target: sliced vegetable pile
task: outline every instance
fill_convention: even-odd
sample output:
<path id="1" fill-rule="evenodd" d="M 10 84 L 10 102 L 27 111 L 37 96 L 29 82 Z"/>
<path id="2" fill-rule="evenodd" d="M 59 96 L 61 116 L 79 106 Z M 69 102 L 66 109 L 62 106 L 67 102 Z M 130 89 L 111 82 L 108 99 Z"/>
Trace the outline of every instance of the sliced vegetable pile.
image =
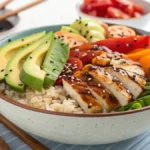
<path id="1" fill-rule="evenodd" d="M 144 13 L 144 7 L 139 5 L 135 3 L 131 0 L 84 0 L 84 2 L 81 7 L 81 11 L 82 11 L 87 14 L 94 16 L 108 18 L 125 19 L 133 18 L 137 18 L 141 17 Z"/>
<path id="2" fill-rule="evenodd" d="M 12 41 L 9 40 L 8 43 L 0 48 L 0 57 L 1 61 L 0 66 L 0 81 L 5 81 L 14 90 L 21 92 L 25 90 L 26 86 L 38 91 L 41 92 L 43 88 L 48 88 L 54 85 L 65 86 L 66 90 L 68 85 L 73 91 L 83 91 L 78 93 L 82 98 L 90 101 L 91 97 L 93 102 L 97 99 L 102 99 L 104 104 L 101 107 L 101 102 L 96 102 L 95 109 L 84 103 L 82 104 L 89 108 L 84 111 L 94 113 L 102 111 L 105 104 L 107 113 L 108 112 L 113 110 L 122 111 L 141 108 L 150 105 L 150 84 L 148 79 L 146 84 L 145 75 L 150 78 L 150 53 L 149 36 L 143 36 L 139 35 L 132 29 L 125 26 L 113 25 L 109 26 L 106 24 L 88 19 L 79 18 L 69 26 L 62 26 L 60 30 L 55 32 L 56 33 L 50 32 L 47 33 L 44 31 L 37 33 Z M 89 88 L 97 97 L 89 93 Z M 113 89 L 120 90 L 118 95 Z M 79 80 L 84 80 L 80 87 Z M 132 89 L 128 83 L 132 84 L 133 88 Z M 106 85 L 111 82 L 111 86 Z M 85 96 L 81 93 L 85 91 Z M 74 77 L 76 82 L 73 83 Z M 81 99 L 77 100 L 82 103 Z M 84 91 L 83 87 L 87 89 Z M 71 95 L 70 91 L 67 92 Z M 71 86 L 75 84 L 77 86 Z M 123 98 L 126 101 L 122 101 Z"/>

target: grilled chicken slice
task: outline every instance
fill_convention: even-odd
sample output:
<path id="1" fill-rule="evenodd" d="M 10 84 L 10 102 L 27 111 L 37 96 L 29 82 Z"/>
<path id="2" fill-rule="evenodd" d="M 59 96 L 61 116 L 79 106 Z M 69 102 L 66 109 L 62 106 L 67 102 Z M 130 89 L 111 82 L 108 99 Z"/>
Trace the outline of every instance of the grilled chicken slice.
<path id="1" fill-rule="evenodd" d="M 132 71 L 130 72 L 136 73 L 136 74 L 144 77 L 145 74 L 144 71 L 139 63 L 133 61 L 127 58 L 127 56 L 123 54 L 114 53 L 114 55 L 110 63 L 110 65 L 115 67 L 116 68 L 121 68 L 127 71 Z"/>
<path id="2" fill-rule="evenodd" d="M 77 78 L 72 76 L 73 77 L 65 77 L 63 80 L 63 86 L 64 88 L 71 97 L 77 100 L 78 103 L 84 111 L 86 113 L 98 113 L 103 112 L 103 109 L 101 105 L 92 95 L 88 88 L 86 83 L 81 81 L 81 80 Z"/>
<path id="3" fill-rule="evenodd" d="M 85 75 L 84 73 L 80 71 L 80 72 L 76 74 L 75 72 L 75 76 L 81 79 L 82 81 L 87 83 L 88 87 L 92 94 L 100 103 L 105 111 L 105 112 L 109 112 L 113 110 L 114 110 L 120 106 L 120 105 L 117 100 L 114 96 L 114 95 L 109 92 L 111 91 L 105 90 L 105 89 L 98 80 L 94 78 L 88 74 L 86 73 Z"/>
<path id="4" fill-rule="evenodd" d="M 99 67 L 92 65 L 86 65 L 83 69 L 84 72 L 88 72 L 93 78 L 95 78 L 107 89 L 116 97 L 119 102 L 121 106 L 124 106 L 128 104 L 132 99 L 132 95 L 120 82 L 117 78 L 113 78 L 109 73 L 104 70 L 104 68 Z"/>
<path id="5" fill-rule="evenodd" d="M 105 68 L 105 72 L 106 71 L 112 75 L 114 77 L 118 78 L 121 82 L 126 88 L 127 89 L 132 93 L 134 99 L 135 99 L 141 94 L 143 90 L 141 85 L 140 85 L 138 81 L 137 83 L 134 79 L 130 78 L 128 74 L 125 70 L 117 68 L 116 70 L 114 67 L 107 67 L 109 68 Z"/>

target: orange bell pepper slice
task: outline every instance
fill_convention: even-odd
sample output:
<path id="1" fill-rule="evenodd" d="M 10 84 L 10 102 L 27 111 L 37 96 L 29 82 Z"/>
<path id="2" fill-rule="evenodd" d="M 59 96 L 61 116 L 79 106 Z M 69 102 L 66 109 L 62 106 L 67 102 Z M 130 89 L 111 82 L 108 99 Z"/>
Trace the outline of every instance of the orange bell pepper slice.
<path id="1" fill-rule="evenodd" d="M 147 77 L 150 77 L 150 53 L 148 56 L 142 57 L 139 61 L 139 62 L 142 66 L 144 70 Z"/>
<path id="2" fill-rule="evenodd" d="M 136 51 L 133 53 L 131 53 L 127 54 L 128 57 L 134 61 L 140 61 L 140 60 L 142 57 L 150 55 L 150 48 L 146 48 L 148 49 L 140 49 Z"/>

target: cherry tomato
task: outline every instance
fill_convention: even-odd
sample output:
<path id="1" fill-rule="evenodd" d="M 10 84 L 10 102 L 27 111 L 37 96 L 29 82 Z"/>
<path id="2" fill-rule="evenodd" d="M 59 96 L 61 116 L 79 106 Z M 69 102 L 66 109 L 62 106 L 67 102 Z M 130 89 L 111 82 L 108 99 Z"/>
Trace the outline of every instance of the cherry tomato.
<path id="1" fill-rule="evenodd" d="M 60 76 L 58 78 L 55 83 L 55 85 L 61 85 L 62 83 L 63 76 L 67 75 L 71 75 L 77 71 L 79 71 L 83 68 L 83 64 L 81 60 L 77 58 L 73 57 L 70 57 L 67 62 L 65 66 L 64 70 Z"/>

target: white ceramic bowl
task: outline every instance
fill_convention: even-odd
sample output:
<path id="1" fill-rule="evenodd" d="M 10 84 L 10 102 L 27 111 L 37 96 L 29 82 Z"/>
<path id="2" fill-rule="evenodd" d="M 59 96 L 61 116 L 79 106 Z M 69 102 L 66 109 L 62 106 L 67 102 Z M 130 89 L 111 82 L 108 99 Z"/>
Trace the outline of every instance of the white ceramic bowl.
<path id="1" fill-rule="evenodd" d="M 19 103 L 0 94 L 0 112 L 13 123 L 26 131 L 47 139 L 59 142 L 70 144 L 82 144 L 87 145 L 102 144 L 116 142 L 131 138 L 140 134 L 150 129 L 150 106 L 141 109 L 123 112 L 118 112 L 103 114 L 75 114 L 56 112 L 38 109 L 27 106 Z M 0 42 L 0 47 L 8 42 L 8 39 L 14 40 L 15 39 L 20 38 L 27 35 L 45 30 L 47 31 L 58 31 L 62 25 L 58 25 L 56 26 L 51 26 L 32 29 L 22 32 L 13 35 L 6 38 Z M 138 30 L 139 33 L 144 34 L 148 34 L 150 33 Z"/>
<path id="2" fill-rule="evenodd" d="M 144 6 L 145 11 L 145 15 L 143 15 L 143 16 L 139 18 L 125 19 L 115 19 L 99 17 L 95 17 L 87 14 L 83 12 L 82 12 L 80 8 L 83 3 L 83 1 L 79 1 L 77 4 L 77 8 L 76 6 L 79 16 L 92 19 L 93 20 L 101 21 L 107 23 L 111 23 L 111 24 L 113 23 L 123 25 L 125 25 L 141 29 L 143 29 L 144 26 L 147 25 L 148 22 L 150 22 L 150 3 L 145 0 L 133 0 L 133 2 L 135 2 L 137 4 Z"/>

